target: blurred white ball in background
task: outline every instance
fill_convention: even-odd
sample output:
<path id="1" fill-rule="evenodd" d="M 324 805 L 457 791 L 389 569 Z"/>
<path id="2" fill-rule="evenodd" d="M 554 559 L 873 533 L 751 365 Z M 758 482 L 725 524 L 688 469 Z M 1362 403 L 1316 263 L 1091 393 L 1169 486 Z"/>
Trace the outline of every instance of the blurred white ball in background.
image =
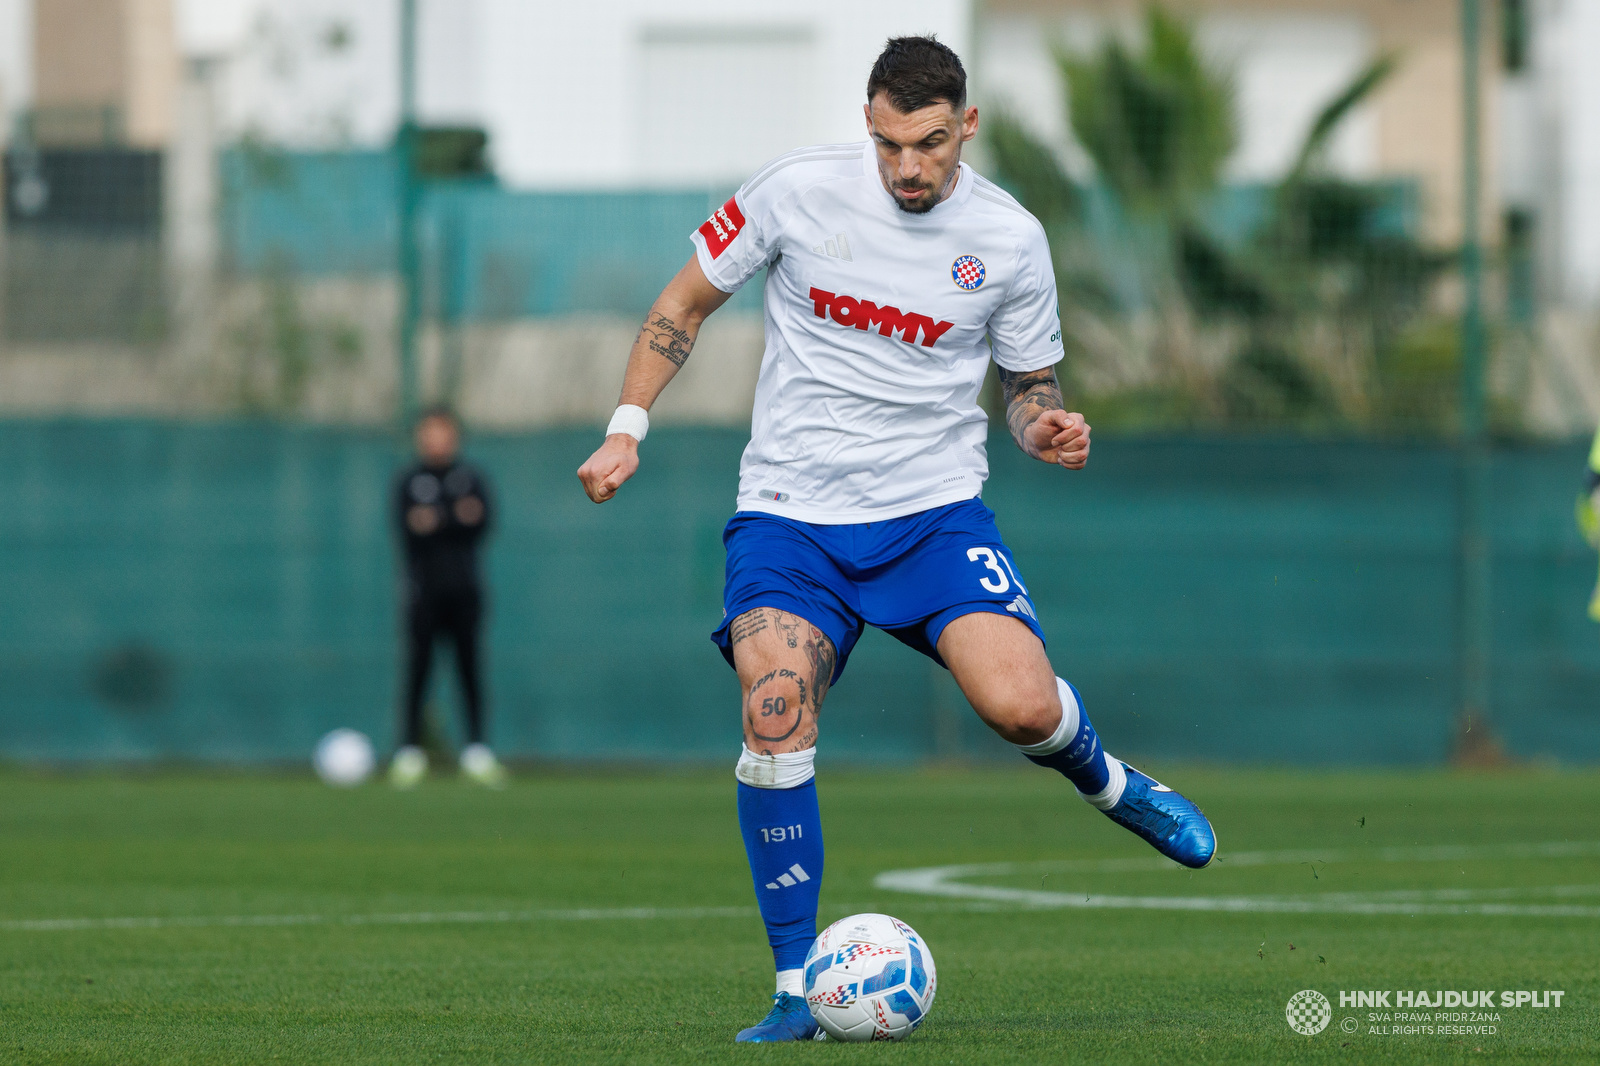
<path id="1" fill-rule="evenodd" d="M 333 786 L 350 787 L 360 784 L 368 778 L 375 768 L 376 758 L 372 743 L 364 733 L 348 728 L 338 728 L 325 735 L 316 746 L 313 761 L 316 772 L 323 781 Z"/>

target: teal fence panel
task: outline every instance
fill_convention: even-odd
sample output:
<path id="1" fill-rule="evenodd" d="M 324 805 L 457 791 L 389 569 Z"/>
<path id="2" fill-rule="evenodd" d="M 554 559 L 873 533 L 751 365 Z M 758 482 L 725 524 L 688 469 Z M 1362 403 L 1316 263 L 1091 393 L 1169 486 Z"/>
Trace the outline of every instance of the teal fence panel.
<path id="1" fill-rule="evenodd" d="M 733 191 L 731 187 L 692 190 L 512 191 L 487 178 L 427 182 L 419 215 L 429 313 L 450 322 L 593 312 L 643 313 L 692 252 L 689 236 Z M 244 272 L 276 271 L 310 277 L 391 274 L 397 263 L 398 166 L 392 151 L 294 152 L 235 147 L 221 154 L 223 242 L 233 267 Z M 1214 237 L 1237 248 L 1257 234 L 1270 214 L 1274 185 L 1238 182 L 1217 190 L 1201 207 L 1200 219 Z M 1369 239 L 1414 234 L 1421 213 L 1416 183 L 1396 180 L 1365 186 L 1378 204 Z M 1090 231 L 1113 261 L 1124 260 L 1128 225 L 1105 188 L 1089 190 Z M 732 307 L 757 312 L 761 285 L 751 283 L 735 296 Z"/>
<path id="2" fill-rule="evenodd" d="M 222 241 L 232 267 L 245 273 L 271 270 L 311 275 L 389 274 L 397 270 L 399 172 L 394 153 L 387 151 L 289 153 L 256 149 L 235 149 L 220 154 Z"/>
<path id="3" fill-rule="evenodd" d="M 12 421 L 0 424 L 0 554 L 8 566 L 0 606 L 0 756 L 20 760 L 302 760 L 325 730 L 348 724 L 391 742 L 398 671 L 396 554 L 387 502 L 400 445 L 385 433 L 275 425 Z M 1446 757 L 1453 722 L 1453 456 L 1443 448 L 1348 442 L 1099 439 L 1089 469 L 1072 475 L 1027 460 L 1000 437 L 990 444 L 995 473 L 986 493 L 1036 600 L 1057 668 L 1079 686 L 1111 750 L 1131 755 L 1315 763 L 1428 763 Z M 730 513 L 743 432 L 661 428 L 651 435 L 640 475 L 614 503 L 596 508 L 580 494 L 573 472 L 599 439 L 596 429 L 475 438 L 468 452 L 495 479 L 501 516 L 486 559 L 492 587 L 489 666 L 494 739 L 507 754 L 558 759 L 731 759 L 739 747 L 736 680 L 706 636 L 721 621 L 722 527 Z M 1518 755 L 1600 759 L 1600 630 L 1583 615 L 1596 561 L 1572 529 L 1571 504 L 1585 454 L 1581 445 L 1501 449 L 1494 457 L 1494 723 Z M 975 720 L 943 671 L 881 634 L 868 633 L 823 713 L 826 758 L 1014 757 Z"/>
<path id="4" fill-rule="evenodd" d="M 424 188 L 419 220 L 427 312 L 450 322 L 593 312 L 642 314 L 693 253 L 690 235 L 732 193 L 731 187 L 708 190 L 513 191 L 487 179 L 430 182 Z M 273 272 L 309 277 L 391 274 L 397 263 L 398 172 L 392 151 L 292 153 L 237 149 L 222 153 L 224 245 L 233 268 L 246 273 Z M 759 311 L 760 284 L 749 284 L 734 299 L 732 307 Z"/>

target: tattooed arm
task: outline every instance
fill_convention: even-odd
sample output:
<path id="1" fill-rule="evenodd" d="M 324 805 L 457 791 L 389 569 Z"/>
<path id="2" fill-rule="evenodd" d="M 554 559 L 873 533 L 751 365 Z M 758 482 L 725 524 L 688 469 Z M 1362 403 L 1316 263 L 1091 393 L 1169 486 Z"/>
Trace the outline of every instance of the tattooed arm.
<path id="1" fill-rule="evenodd" d="M 654 302 L 632 346 L 619 402 L 649 409 L 669 382 L 688 359 L 703 321 L 730 297 L 707 280 L 696 257 L 690 259 Z M 612 434 L 577 472 L 588 496 L 597 504 L 609 500 L 638 467 L 637 439 L 627 434 Z"/>
<path id="2" fill-rule="evenodd" d="M 1065 412 L 1062 395 L 1053 367 L 1030 371 L 1013 371 L 997 367 L 1006 407 L 1006 418 L 1009 430 L 1020 449 L 1035 459 L 1073 469 L 1081 469 L 1086 463 L 1089 450 L 1089 427 L 1081 414 Z"/>

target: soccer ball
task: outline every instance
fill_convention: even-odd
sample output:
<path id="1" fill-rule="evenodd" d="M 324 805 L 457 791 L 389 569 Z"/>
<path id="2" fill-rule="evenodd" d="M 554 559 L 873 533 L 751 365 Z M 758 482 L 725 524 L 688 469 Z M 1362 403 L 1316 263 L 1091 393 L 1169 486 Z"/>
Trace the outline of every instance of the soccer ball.
<path id="1" fill-rule="evenodd" d="M 349 728 L 339 728 L 328 733 L 317 744 L 312 762 L 318 775 L 326 784 L 343 787 L 352 787 L 360 784 L 368 778 L 374 769 L 376 760 L 373 745 L 365 734 Z"/>
<path id="2" fill-rule="evenodd" d="M 911 927 L 891 916 L 866 912 L 836 921 L 821 933 L 812 946 L 805 962 L 804 991 L 814 1017 L 832 1039 L 849 1042 L 901 1040 L 921 1025 L 933 1003 L 937 985 L 934 961 L 925 943 Z"/>

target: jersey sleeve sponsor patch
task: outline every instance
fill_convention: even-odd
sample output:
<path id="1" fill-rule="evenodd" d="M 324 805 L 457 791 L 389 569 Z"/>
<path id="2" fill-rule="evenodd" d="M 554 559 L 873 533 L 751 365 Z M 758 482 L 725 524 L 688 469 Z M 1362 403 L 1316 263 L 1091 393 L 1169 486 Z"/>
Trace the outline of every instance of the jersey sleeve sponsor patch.
<path id="1" fill-rule="evenodd" d="M 698 229 L 705 240 L 709 252 L 713 260 L 717 259 L 733 241 L 744 226 L 746 221 L 736 201 L 736 197 L 731 197 Z"/>

